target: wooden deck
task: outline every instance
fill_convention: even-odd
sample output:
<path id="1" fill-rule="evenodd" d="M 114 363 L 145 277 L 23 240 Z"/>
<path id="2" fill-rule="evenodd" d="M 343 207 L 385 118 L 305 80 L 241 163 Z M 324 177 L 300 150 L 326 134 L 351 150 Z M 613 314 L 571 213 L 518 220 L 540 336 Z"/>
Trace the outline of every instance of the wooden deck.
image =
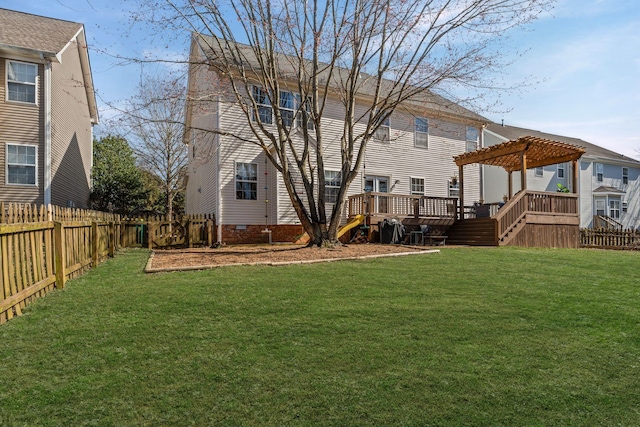
<path id="1" fill-rule="evenodd" d="M 458 200 L 454 198 L 404 195 L 385 193 L 365 193 L 349 197 L 349 217 L 361 214 L 367 216 L 367 224 L 370 228 L 370 237 L 374 238 L 378 223 L 385 219 L 396 218 L 405 225 L 411 227 L 428 224 L 449 236 L 448 243 L 454 244 L 504 246 L 547 247 L 562 247 L 575 248 L 579 246 L 579 225 L 578 194 L 526 191 L 522 191 L 497 210 L 497 206 L 464 209 L 464 219 L 458 217 Z M 478 212 L 486 213 L 491 216 L 483 218 L 475 218 Z"/>

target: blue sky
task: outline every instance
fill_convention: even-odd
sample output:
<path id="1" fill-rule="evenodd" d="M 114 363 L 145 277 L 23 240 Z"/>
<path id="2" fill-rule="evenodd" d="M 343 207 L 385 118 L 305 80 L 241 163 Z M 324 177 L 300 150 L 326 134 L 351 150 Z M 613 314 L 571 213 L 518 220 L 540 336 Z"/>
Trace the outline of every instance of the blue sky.
<path id="1" fill-rule="evenodd" d="M 535 83 L 519 91 L 501 96 L 501 109 L 504 113 L 478 112 L 486 117 L 497 122 L 578 138 L 600 145 L 631 157 L 638 158 L 640 146 L 640 3 L 636 0 L 558 0 L 554 10 L 540 18 L 526 32 L 513 35 L 513 43 L 519 50 L 526 50 L 526 54 L 507 70 L 507 79 L 515 83 L 533 75 Z M 162 52 L 170 57 L 186 54 L 189 35 L 180 36 L 169 45 L 154 43 L 152 38 L 130 31 L 130 10 L 138 5 L 134 0 L 0 0 L 0 7 L 84 23 L 90 45 L 90 58 L 102 119 L 113 115 L 106 103 L 117 104 L 135 93 L 141 70 L 140 64 L 124 65 L 114 55 L 130 56 L 132 52 L 139 55 Z"/>

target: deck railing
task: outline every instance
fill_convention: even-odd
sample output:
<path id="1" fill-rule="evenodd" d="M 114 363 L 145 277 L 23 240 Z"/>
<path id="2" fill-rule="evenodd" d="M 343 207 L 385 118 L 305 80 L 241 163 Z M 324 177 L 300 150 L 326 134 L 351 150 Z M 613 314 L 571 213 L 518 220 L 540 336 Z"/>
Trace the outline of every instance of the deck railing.
<path id="1" fill-rule="evenodd" d="M 496 236 L 498 240 L 502 239 L 509 231 L 529 213 L 544 214 L 559 216 L 569 216 L 573 217 L 578 216 L 578 195 L 575 194 L 527 191 L 522 191 L 504 205 L 493 218 L 497 221 Z"/>
<path id="2" fill-rule="evenodd" d="M 404 195 L 389 193 L 366 192 L 348 197 L 348 213 L 350 218 L 357 215 L 378 216 L 386 216 L 400 218 L 440 218 L 456 219 L 458 198 L 436 197 L 413 195 Z"/>

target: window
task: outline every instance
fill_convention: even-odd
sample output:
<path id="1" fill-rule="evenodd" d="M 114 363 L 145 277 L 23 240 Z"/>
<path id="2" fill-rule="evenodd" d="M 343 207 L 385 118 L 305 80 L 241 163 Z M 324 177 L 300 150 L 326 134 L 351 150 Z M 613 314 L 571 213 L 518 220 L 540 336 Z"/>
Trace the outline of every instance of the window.
<path id="1" fill-rule="evenodd" d="M 7 184 L 32 185 L 36 185 L 37 155 L 37 146 L 30 145 L 6 144 L 7 168 Z"/>
<path id="2" fill-rule="evenodd" d="M 466 152 L 474 151 L 478 148 L 479 136 L 478 129 L 471 126 L 466 126 Z"/>
<path id="3" fill-rule="evenodd" d="M 304 107 L 305 111 L 309 114 L 311 113 L 311 99 L 308 97 L 304 103 Z M 303 126 L 303 115 L 301 110 L 300 110 L 296 120 L 298 128 Z M 307 129 L 312 130 L 314 129 L 314 123 L 309 117 L 307 120 Z M 296 101 L 297 103 L 296 107 L 300 106 L 301 100 L 300 95 L 296 95 Z"/>
<path id="4" fill-rule="evenodd" d="M 336 203 L 341 183 L 341 172 L 339 171 L 325 170 L 325 203 Z"/>
<path id="5" fill-rule="evenodd" d="M 292 127 L 293 123 L 293 119 L 295 114 L 297 101 L 295 97 L 291 92 L 281 91 L 280 94 L 279 101 L 280 113 L 282 117 L 282 121 L 284 126 L 288 128 Z"/>
<path id="6" fill-rule="evenodd" d="M 565 178 L 565 163 L 561 163 L 557 165 L 557 174 L 558 178 Z"/>
<path id="7" fill-rule="evenodd" d="M 236 199 L 243 200 L 257 200 L 257 164 L 245 163 L 236 163 Z"/>
<path id="8" fill-rule="evenodd" d="M 374 138 L 380 141 L 389 142 L 390 138 L 390 120 L 388 116 L 387 118 L 383 120 L 378 128 L 375 132 L 374 134 Z"/>
<path id="9" fill-rule="evenodd" d="M 417 147 L 428 148 L 428 119 L 424 118 L 415 118 L 415 146 Z"/>
<path id="10" fill-rule="evenodd" d="M 619 219 L 620 217 L 620 200 L 618 199 L 610 199 L 609 202 L 609 216 L 614 219 Z"/>
<path id="11" fill-rule="evenodd" d="M 622 182 L 624 185 L 628 184 L 628 168 L 626 167 L 622 167 Z"/>
<path id="12" fill-rule="evenodd" d="M 253 120 L 258 121 L 264 124 L 271 124 L 273 120 L 272 115 L 272 109 L 271 102 L 268 95 L 268 92 L 262 88 L 258 86 L 252 86 L 252 96 L 254 100 L 257 105 L 257 111 L 254 111 Z"/>
<path id="13" fill-rule="evenodd" d="M 536 167 L 535 170 L 535 176 L 538 177 L 542 177 L 543 175 L 544 170 L 543 167 Z"/>
<path id="14" fill-rule="evenodd" d="M 622 212 L 625 213 L 628 211 L 628 202 L 622 202 Z"/>
<path id="15" fill-rule="evenodd" d="M 603 164 L 597 163 L 596 164 L 596 174 L 597 182 L 602 182 L 603 180 Z"/>
<path id="16" fill-rule="evenodd" d="M 410 186 L 411 184 L 410 193 L 412 195 L 420 195 L 420 196 L 424 195 L 424 179 L 422 178 L 413 178 L 412 176 Z"/>
<path id="17" fill-rule="evenodd" d="M 453 198 L 459 198 L 459 181 L 456 181 L 455 183 L 450 180 L 448 182 L 448 197 Z"/>
<path id="18" fill-rule="evenodd" d="M 7 61 L 7 88 L 8 86 L 7 99 L 10 101 L 22 102 L 36 104 L 36 99 L 37 65 L 12 61 Z"/>

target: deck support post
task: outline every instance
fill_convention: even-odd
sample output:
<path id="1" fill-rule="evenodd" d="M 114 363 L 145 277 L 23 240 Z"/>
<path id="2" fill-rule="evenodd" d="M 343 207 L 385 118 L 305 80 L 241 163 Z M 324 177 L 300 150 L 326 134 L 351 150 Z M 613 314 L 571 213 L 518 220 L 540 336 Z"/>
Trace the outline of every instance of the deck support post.
<path id="1" fill-rule="evenodd" d="M 459 215 L 458 219 L 460 220 L 464 220 L 464 182 L 463 167 L 461 164 L 459 167 L 459 204 L 460 202 L 459 211 Z"/>

